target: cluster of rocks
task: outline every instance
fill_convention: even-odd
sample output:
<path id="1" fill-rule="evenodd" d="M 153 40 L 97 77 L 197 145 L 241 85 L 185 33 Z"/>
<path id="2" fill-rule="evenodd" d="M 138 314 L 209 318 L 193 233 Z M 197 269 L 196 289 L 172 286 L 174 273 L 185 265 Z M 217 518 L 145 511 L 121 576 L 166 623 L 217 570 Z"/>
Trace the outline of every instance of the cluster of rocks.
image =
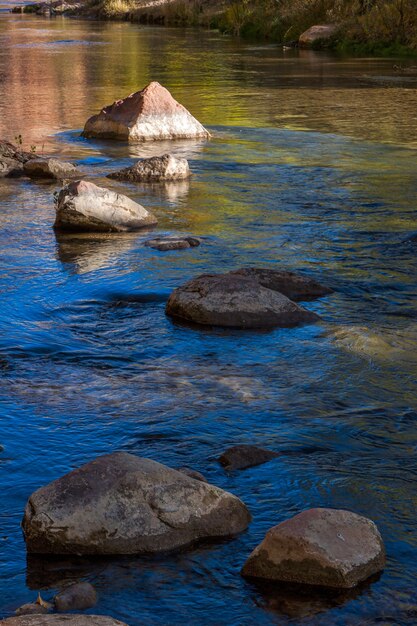
<path id="1" fill-rule="evenodd" d="M 290 272 L 277 270 L 257 268 L 244 268 L 239 270 L 221 274 L 210 274 L 198 276 L 173 291 L 167 303 L 166 310 L 167 315 L 179 320 L 198 324 L 237 328 L 259 328 L 290 327 L 319 321 L 319 315 L 298 305 L 292 300 L 310 300 L 329 294 L 332 290 L 318 283 L 314 279 Z"/>
<path id="2" fill-rule="evenodd" d="M 121 452 L 99 457 L 34 492 L 26 505 L 22 526 L 28 552 L 37 554 L 118 555 L 158 553 L 186 547 L 204 540 L 233 537 L 247 528 L 251 520 L 251 515 L 244 503 L 235 496 L 207 482 L 201 474 L 187 468 L 173 469 L 149 459 Z M 319 508 L 304 511 L 270 529 L 263 540 L 248 557 L 241 570 L 242 576 L 325 588 L 350 589 L 381 571 L 385 563 L 385 549 L 380 533 L 371 520 L 346 510 Z M 83 581 L 64 589 L 53 598 L 56 611 L 83 610 L 93 607 L 97 599 L 94 587 Z M 276 457 L 278 453 L 253 446 L 233 446 L 218 459 L 227 468 L 240 469 L 268 461 Z M 52 608 L 39 600 L 35 605 L 27 605 L 18 610 L 21 615 L 4 622 L 11 625 L 28 626 L 35 624 L 75 624 L 88 622 L 63 622 L 60 616 L 43 616 L 37 623 L 25 614 L 34 606 L 37 613 L 46 613 Z"/>

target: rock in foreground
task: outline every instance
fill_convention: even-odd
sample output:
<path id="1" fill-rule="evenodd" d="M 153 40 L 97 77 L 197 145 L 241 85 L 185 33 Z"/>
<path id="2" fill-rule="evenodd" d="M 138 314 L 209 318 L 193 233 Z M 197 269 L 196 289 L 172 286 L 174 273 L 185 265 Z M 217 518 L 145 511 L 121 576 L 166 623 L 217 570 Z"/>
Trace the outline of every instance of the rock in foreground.
<path id="1" fill-rule="evenodd" d="M 90 615 L 25 615 L 27 616 L 12 617 L 1 621 L 0 624 L 3 626 L 127 626 L 127 625 L 111 617 Z"/>
<path id="2" fill-rule="evenodd" d="M 31 178 L 39 179 L 62 180 L 66 178 L 72 178 L 80 176 L 80 171 L 72 164 L 68 162 L 64 162 L 53 158 L 48 159 L 40 158 L 34 158 L 24 164 L 23 169 L 25 174 Z"/>
<path id="3" fill-rule="evenodd" d="M 333 293 L 332 289 L 321 284 L 312 278 L 292 272 L 281 270 L 274 270 L 267 268 L 243 268 L 233 272 L 237 275 L 251 277 L 258 281 L 261 286 L 280 292 L 288 298 L 295 301 L 302 301 L 313 300 Z"/>
<path id="4" fill-rule="evenodd" d="M 166 309 L 168 315 L 178 319 L 199 324 L 239 328 L 258 328 L 291 327 L 303 324 L 316 322 L 320 319 L 318 315 L 300 307 L 281 293 L 264 287 L 254 277 L 241 275 L 231 272 L 226 274 L 210 275 L 201 275 L 173 291 L 169 298 Z"/>
<path id="5" fill-rule="evenodd" d="M 100 457 L 40 489 L 29 498 L 22 523 L 28 552 L 33 553 L 76 554 L 85 555 L 154 553 L 178 548 L 202 539 L 233 536 L 246 528 L 250 520 L 250 515 L 244 504 L 236 497 L 216 487 L 194 479 L 154 461 L 125 453 L 115 453 Z"/>
<path id="6" fill-rule="evenodd" d="M 130 182 L 151 182 L 168 181 L 183 180 L 190 177 L 190 171 L 188 161 L 184 158 L 176 157 L 170 154 L 166 154 L 160 157 L 154 157 L 140 160 L 132 166 L 110 174 L 107 177 L 110 178 Z"/>
<path id="7" fill-rule="evenodd" d="M 169 91 L 157 82 L 152 82 L 142 90 L 103 108 L 99 114 L 93 116 L 87 120 L 82 134 L 86 137 L 94 137 L 124 140 L 134 142 L 181 139 L 206 138 L 210 136 L 207 130 L 180 104 L 173 98 Z"/>
<path id="8" fill-rule="evenodd" d="M 184 249 L 188 249 L 192 247 L 200 246 L 200 239 L 195 237 L 187 236 L 183 237 L 175 236 L 167 236 L 165 237 L 160 237 L 154 238 L 145 242 L 145 246 L 150 247 L 159 251 L 168 251 Z"/>
<path id="9" fill-rule="evenodd" d="M 61 190 L 56 201 L 56 218 L 54 226 L 57 230 L 63 230 L 75 232 L 125 232 L 139 229 L 157 224 L 157 219 L 143 207 L 125 196 L 104 188 L 99 187 L 92 183 L 84 181 L 76 181 L 68 185 Z"/>
<path id="10" fill-rule="evenodd" d="M 305 511 L 271 529 L 262 542 L 252 553 L 242 569 L 242 575 L 279 581 L 335 588 L 351 588 L 382 570 L 385 564 L 385 551 L 382 539 L 376 525 L 369 519 L 348 511 L 331 509 L 318 508 Z"/>
<path id="11" fill-rule="evenodd" d="M 80 582 L 68 586 L 55 596 L 54 601 L 57 611 L 61 612 L 65 612 L 77 610 L 85 610 L 94 606 L 97 602 L 97 595 L 93 586 L 87 582 Z"/>
<path id="12" fill-rule="evenodd" d="M 336 35 L 338 28 L 336 25 L 330 24 L 323 25 L 315 25 L 310 28 L 300 35 L 299 40 L 299 46 L 302 48 L 309 48 L 317 46 L 325 46 Z"/>
<path id="13" fill-rule="evenodd" d="M 234 446 L 228 449 L 220 456 L 219 460 L 220 464 L 228 470 L 244 469 L 265 463 L 280 455 L 276 452 L 261 448 L 257 446 L 244 444 Z"/>

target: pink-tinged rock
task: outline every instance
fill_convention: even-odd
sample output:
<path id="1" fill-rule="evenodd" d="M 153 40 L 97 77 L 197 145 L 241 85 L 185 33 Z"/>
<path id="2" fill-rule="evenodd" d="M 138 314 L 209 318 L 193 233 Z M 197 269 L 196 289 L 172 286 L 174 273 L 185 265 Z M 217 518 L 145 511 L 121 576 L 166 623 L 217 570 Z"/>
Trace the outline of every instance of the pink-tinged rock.
<path id="1" fill-rule="evenodd" d="M 345 510 L 318 508 L 305 511 L 271 529 L 262 542 L 252 553 L 241 570 L 244 576 L 287 582 L 335 588 L 351 588 L 383 569 L 385 564 L 385 550 L 381 536 L 375 524 L 369 519 Z"/>
<path id="2" fill-rule="evenodd" d="M 330 24 L 323 25 L 315 25 L 310 28 L 300 35 L 299 40 L 299 46 L 303 48 L 309 48 L 317 44 L 321 43 L 325 44 L 327 42 L 337 34 L 338 28 L 336 25 Z"/>
<path id="3" fill-rule="evenodd" d="M 209 138 L 209 133 L 185 108 L 175 100 L 168 90 L 157 82 L 152 82 L 142 90 L 103 108 L 100 113 L 89 118 L 85 125 L 83 133 L 84 137 L 93 137 L 124 140 L 134 142 L 180 139 Z"/>
<path id="4" fill-rule="evenodd" d="M 93 183 L 81 180 L 70 183 L 61 190 L 56 201 L 56 212 L 55 229 L 76 232 L 123 232 L 135 230 L 157 224 L 157 219 L 143 207 L 127 197 L 105 188 L 99 187 Z"/>

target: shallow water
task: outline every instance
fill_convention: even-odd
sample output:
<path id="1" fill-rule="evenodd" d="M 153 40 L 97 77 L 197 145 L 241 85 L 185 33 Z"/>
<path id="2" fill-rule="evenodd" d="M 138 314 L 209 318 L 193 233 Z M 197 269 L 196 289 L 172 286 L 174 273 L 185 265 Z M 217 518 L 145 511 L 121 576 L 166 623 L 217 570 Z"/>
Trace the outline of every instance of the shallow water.
<path id="1" fill-rule="evenodd" d="M 415 76 L 393 66 L 407 62 L 369 59 L 354 60 L 238 42 L 213 33 L 146 28 L 120 23 L 107 24 L 0 14 L 0 135 L 11 139 L 20 134 L 25 148 L 76 160 L 91 179 L 128 194 L 158 215 L 160 233 L 190 233 L 204 237 L 200 248 L 163 254 L 142 245 L 149 234 L 54 237 L 53 185 L 0 179 L 0 318 L 1 470 L 0 549 L 1 616 L 35 597 L 38 588 L 48 599 L 63 581 L 82 576 L 96 585 L 101 599 L 93 612 L 113 615 L 133 626 L 190 623 L 219 625 L 286 624 L 415 624 L 416 528 L 417 309 L 416 294 L 417 245 L 406 241 L 417 229 L 416 202 L 417 96 Z M 174 466 L 188 465 L 247 502 L 254 519 L 248 531 L 234 540 L 158 557 L 51 562 L 26 556 L 19 523 L 30 492 L 97 455 L 121 449 Z M 387 545 L 388 565 L 380 579 L 351 595 L 303 597 L 278 587 L 256 587 L 240 578 L 239 568 L 269 527 L 311 506 L 345 507 L 376 520 Z M 335 288 L 335 295 L 306 305 L 323 317 L 322 323 L 298 329 L 255 332 L 196 329 L 177 325 L 165 317 L 164 306 L 171 289 L 203 271 L 219 271 L 251 265 L 303 270 Z M 87 117 L 100 107 L 145 85 L 151 78 L 161 81 L 214 133 L 211 142 L 132 146 L 83 140 L 78 133 Z M 132 158 L 169 151 L 188 157 L 194 174 L 190 184 L 141 187 L 104 179 L 106 173 L 132 162 Z M 228 445 L 251 442 L 284 452 L 269 464 L 227 475 L 215 460 Z"/>

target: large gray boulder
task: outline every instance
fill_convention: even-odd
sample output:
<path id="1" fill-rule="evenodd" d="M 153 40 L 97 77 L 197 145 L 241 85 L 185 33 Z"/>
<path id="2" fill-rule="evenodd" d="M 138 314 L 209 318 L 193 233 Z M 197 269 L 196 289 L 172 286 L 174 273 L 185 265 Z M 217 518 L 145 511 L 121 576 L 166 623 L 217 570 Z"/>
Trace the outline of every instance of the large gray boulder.
<path id="1" fill-rule="evenodd" d="M 261 544 L 250 555 L 242 570 L 244 576 L 280 581 L 335 588 L 351 588 L 383 569 L 385 564 L 385 550 L 381 536 L 375 524 L 369 519 L 345 510 L 318 508 L 305 511 L 269 530 Z"/>
<path id="2" fill-rule="evenodd" d="M 143 207 L 127 197 L 105 188 L 99 187 L 92 183 L 84 181 L 77 181 L 69 184 L 62 189 L 58 195 L 56 202 L 56 218 L 54 226 L 57 230 L 63 230 L 75 232 L 125 232 L 139 229 L 157 224 L 157 219 Z"/>
<path id="3" fill-rule="evenodd" d="M 33 493 L 27 504 L 22 524 L 28 553 L 81 554 L 85 555 L 155 553 L 178 548 L 202 539 L 233 536 L 246 528 L 250 520 L 250 515 L 244 504 L 236 497 L 216 487 L 191 478 L 182 473 L 151 460 L 124 453 L 115 453 L 101 457 L 75 470 Z"/>
<path id="4" fill-rule="evenodd" d="M 294 301 L 304 301 L 313 300 L 333 293 L 332 289 L 319 283 L 313 278 L 300 274 L 284 270 L 280 270 L 265 268 L 258 268 L 250 267 L 237 270 L 234 273 L 241 276 L 251 277 L 258 281 L 261 286 L 277 291 Z"/>
<path id="5" fill-rule="evenodd" d="M 100 113 L 89 118 L 85 125 L 83 133 L 84 137 L 94 137 L 125 140 L 132 142 L 138 142 L 159 140 L 206 138 L 210 136 L 207 130 L 180 104 L 173 98 L 169 91 L 157 82 L 151 82 L 142 90 L 137 92 L 102 109 Z"/>
<path id="6" fill-rule="evenodd" d="M 127 626 L 126 624 L 108 616 L 84 615 L 73 615 L 29 615 L 12 617 L 1 621 L 0 624 L 3 626 Z"/>
<path id="7" fill-rule="evenodd" d="M 171 154 L 166 154 L 159 157 L 157 156 L 137 161 L 133 166 L 111 173 L 106 177 L 129 182 L 153 182 L 183 180 L 189 178 L 191 173 L 189 167 L 188 162 L 185 158 L 177 157 Z"/>
<path id="8" fill-rule="evenodd" d="M 262 286 L 255 277 L 242 275 L 231 272 L 224 274 L 202 275 L 195 278 L 173 291 L 169 298 L 166 309 L 167 315 L 182 320 L 199 324 L 239 328 L 258 328 L 289 327 L 319 321 L 319 316 L 299 306 L 290 300 L 280 292 Z"/>
<path id="9" fill-rule="evenodd" d="M 81 173 L 72 163 L 66 162 L 53 158 L 46 159 L 44 158 L 33 158 L 25 163 L 23 166 L 24 173 L 31 178 L 38 179 L 61 180 L 68 178 L 72 178 L 79 177 Z"/>

